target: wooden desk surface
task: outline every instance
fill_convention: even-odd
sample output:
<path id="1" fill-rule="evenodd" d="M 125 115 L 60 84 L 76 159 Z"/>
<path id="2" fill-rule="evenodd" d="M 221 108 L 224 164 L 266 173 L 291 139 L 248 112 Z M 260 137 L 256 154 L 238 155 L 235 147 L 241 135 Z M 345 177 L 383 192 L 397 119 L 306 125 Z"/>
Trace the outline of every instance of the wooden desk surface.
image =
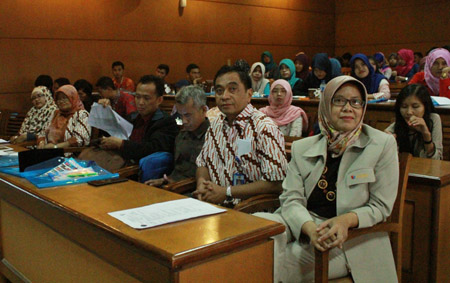
<path id="1" fill-rule="evenodd" d="M 138 207 L 160 202 L 183 198 L 183 196 L 131 181 L 119 184 L 96 187 L 84 184 L 50 188 L 38 190 L 26 180 L 0 173 L 0 182 L 6 182 L 17 186 L 15 191 L 11 190 L 0 189 L 0 196 L 7 201 L 19 206 L 24 210 L 34 212 L 32 207 L 27 208 L 27 202 L 19 199 L 24 196 L 30 196 L 34 199 L 47 203 L 55 209 L 65 212 L 106 231 L 142 250 L 151 254 L 169 268 L 176 268 L 184 264 L 205 259 L 231 249 L 236 249 L 243 245 L 253 242 L 263 241 L 269 237 L 284 232 L 284 225 L 232 210 L 216 215 L 197 218 L 143 230 L 136 230 L 108 215 L 108 212 Z"/>
<path id="2" fill-rule="evenodd" d="M 414 157 L 411 163 L 409 180 L 413 182 L 417 182 L 426 183 L 430 185 L 441 186 L 446 185 L 450 183 L 450 162 L 446 161 L 436 160 L 421 158 Z"/>

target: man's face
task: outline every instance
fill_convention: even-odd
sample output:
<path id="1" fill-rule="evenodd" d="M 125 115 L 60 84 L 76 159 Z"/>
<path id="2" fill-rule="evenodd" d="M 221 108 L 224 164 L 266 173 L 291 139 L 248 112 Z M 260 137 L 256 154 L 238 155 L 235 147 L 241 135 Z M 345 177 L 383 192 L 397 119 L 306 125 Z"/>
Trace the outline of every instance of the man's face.
<path id="1" fill-rule="evenodd" d="M 204 106 L 199 108 L 194 105 L 192 97 L 190 98 L 187 103 L 183 105 L 178 103 L 176 103 L 177 112 L 179 113 L 182 119 L 183 125 L 183 129 L 186 131 L 194 131 L 205 121 L 206 113 L 206 107 Z"/>
<path id="2" fill-rule="evenodd" d="M 110 87 L 105 88 L 107 89 L 101 88 L 99 86 L 98 91 L 102 98 L 111 99 L 113 99 L 115 96 L 115 90 L 114 90 Z"/>
<path id="3" fill-rule="evenodd" d="M 198 68 L 194 68 L 193 70 L 192 68 L 188 75 L 190 81 L 192 82 L 196 79 L 201 78 L 201 76 L 200 69 Z"/>
<path id="4" fill-rule="evenodd" d="M 245 87 L 240 78 L 237 72 L 230 72 L 222 75 L 217 78 L 215 86 L 216 94 L 215 96 L 216 100 L 216 104 L 221 111 L 225 114 L 230 121 L 234 120 L 239 114 L 250 102 L 252 95 L 252 89 L 245 90 Z"/>
<path id="5" fill-rule="evenodd" d="M 112 69 L 113 74 L 116 79 L 120 79 L 122 78 L 124 69 L 123 70 L 122 66 L 114 66 Z"/>
<path id="6" fill-rule="evenodd" d="M 136 89 L 135 100 L 136 106 L 138 111 L 141 116 L 145 116 L 153 114 L 156 111 L 163 100 L 163 96 L 158 96 L 156 91 L 156 87 L 154 83 L 145 84 L 139 83 Z"/>
<path id="7" fill-rule="evenodd" d="M 156 71 L 156 76 L 162 79 L 164 79 L 165 78 L 167 74 L 165 69 L 161 69 L 157 68 Z"/>

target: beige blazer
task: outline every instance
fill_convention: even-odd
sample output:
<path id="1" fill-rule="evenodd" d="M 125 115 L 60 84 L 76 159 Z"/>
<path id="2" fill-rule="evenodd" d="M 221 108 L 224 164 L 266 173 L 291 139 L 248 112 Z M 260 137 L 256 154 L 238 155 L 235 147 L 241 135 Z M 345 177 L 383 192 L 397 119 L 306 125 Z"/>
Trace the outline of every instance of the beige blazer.
<path id="1" fill-rule="evenodd" d="M 359 221 L 359 228 L 369 227 L 385 220 L 391 213 L 398 189 L 398 176 L 399 172 L 398 163 L 397 146 L 394 137 L 364 124 L 360 137 L 356 142 L 347 148 L 342 157 L 339 168 L 336 186 L 337 194 L 337 216 L 351 211 L 357 214 Z M 322 134 L 294 142 L 292 148 L 292 158 L 288 168 L 287 176 L 283 184 L 283 192 L 280 197 L 281 207 L 275 212 L 281 214 L 295 239 L 300 239 L 302 225 L 308 221 L 313 221 L 318 218 L 307 211 L 307 200 L 321 176 L 326 162 L 327 140 Z M 378 233 L 370 235 L 363 236 L 344 242 L 344 251 L 355 282 L 396 282 L 397 280 L 394 262 L 389 238 L 387 233 Z"/>

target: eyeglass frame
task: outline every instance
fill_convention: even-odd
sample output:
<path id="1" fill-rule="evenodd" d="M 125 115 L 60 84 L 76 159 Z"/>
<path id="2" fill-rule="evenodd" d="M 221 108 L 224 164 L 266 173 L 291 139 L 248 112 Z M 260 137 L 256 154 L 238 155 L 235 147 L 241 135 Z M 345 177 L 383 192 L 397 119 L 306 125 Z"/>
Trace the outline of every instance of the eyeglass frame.
<path id="1" fill-rule="evenodd" d="M 360 109 L 364 107 L 366 103 L 364 100 L 357 98 L 345 99 L 347 98 L 341 97 L 333 97 L 331 100 L 331 102 L 333 105 L 343 107 L 347 105 L 348 102 L 352 108 L 356 109 Z M 335 99 L 340 99 L 345 100 L 345 103 L 341 105 L 335 103 Z M 361 103 L 361 105 L 359 106 L 355 106 L 354 103 L 356 101 L 360 101 Z"/>

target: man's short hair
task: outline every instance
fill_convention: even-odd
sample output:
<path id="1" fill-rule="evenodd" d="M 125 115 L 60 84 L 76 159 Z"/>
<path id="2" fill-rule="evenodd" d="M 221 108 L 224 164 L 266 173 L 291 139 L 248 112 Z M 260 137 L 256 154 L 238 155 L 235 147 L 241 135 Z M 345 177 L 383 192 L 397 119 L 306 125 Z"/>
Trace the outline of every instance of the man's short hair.
<path id="1" fill-rule="evenodd" d="M 76 81 L 75 80 L 74 87 L 75 87 L 77 91 L 81 91 L 80 90 L 87 94 L 89 97 L 90 95 L 91 97 L 93 88 L 91 83 L 84 79 L 80 79 Z"/>
<path id="2" fill-rule="evenodd" d="M 38 86 L 43 86 L 47 87 L 50 91 L 52 91 L 53 85 L 53 79 L 48 75 L 39 75 L 36 79 L 34 84 L 36 88 Z"/>
<path id="3" fill-rule="evenodd" d="M 64 77 L 61 77 L 54 80 L 56 81 L 53 81 L 59 85 L 59 87 L 66 85 L 69 85 L 70 83 L 69 79 Z"/>
<path id="4" fill-rule="evenodd" d="M 96 87 L 102 89 L 107 89 L 109 87 L 114 90 L 116 89 L 116 88 L 113 81 L 110 77 L 105 76 L 100 78 L 99 79 L 96 84 Z"/>
<path id="5" fill-rule="evenodd" d="M 154 83 L 156 88 L 156 93 L 158 97 L 163 96 L 165 93 L 164 87 L 164 83 L 163 79 L 153 75 L 143 75 L 145 76 L 141 77 L 137 84 L 137 85 L 142 84 L 147 84 Z"/>
<path id="6" fill-rule="evenodd" d="M 158 65 L 157 69 L 160 69 L 165 70 L 167 76 L 169 74 L 169 70 L 170 70 L 168 65 L 166 64 L 162 64 Z"/>
<path id="7" fill-rule="evenodd" d="M 241 68 L 235 66 L 231 66 L 225 65 L 219 69 L 214 78 L 214 85 L 215 87 L 217 78 L 227 73 L 229 73 L 234 72 L 238 74 L 242 83 L 244 84 L 245 90 L 252 88 L 251 78 L 250 77 L 248 73 L 244 72 Z"/>
<path id="8" fill-rule="evenodd" d="M 190 73 L 192 69 L 199 69 L 198 65 L 197 65 L 193 63 L 189 64 L 186 68 L 186 73 Z"/>
<path id="9" fill-rule="evenodd" d="M 123 70 L 124 68 L 125 70 L 124 65 L 121 61 L 116 61 L 112 63 L 112 68 L 113 68 L 117 66 L 121 66 Z"/>
<path id="10" fill-rule="evenodd" d="M 184 105 L 188 102 L 191 97 L 193 102 L 193 103 L 196 108 L 199 109 L 206 105 L 206 101 L 207 101 L 206 95 L 204 91 L 201 87 L 193 85 L 183 87 L 176 95 L 175 98 L 176 103 L 178 103 L 182 105 Z"/>

